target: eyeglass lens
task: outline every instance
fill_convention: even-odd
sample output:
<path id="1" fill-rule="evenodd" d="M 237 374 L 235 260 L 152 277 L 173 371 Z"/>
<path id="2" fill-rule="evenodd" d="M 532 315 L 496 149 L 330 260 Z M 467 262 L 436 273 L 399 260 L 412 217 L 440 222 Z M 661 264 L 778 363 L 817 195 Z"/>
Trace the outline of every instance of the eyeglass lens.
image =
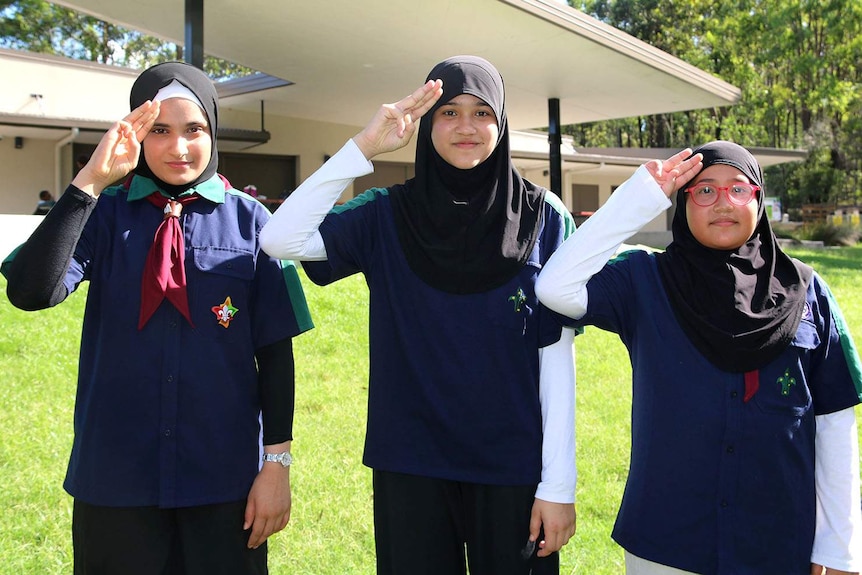
<path id="1" fill-rule="evenodd" d="M 688 190 L 693 200 L 697 205 L 704 206 L 710 206 L 717 202 L 720 192 L 724 191 L 730 202 L 736 205 L 746 205 L 752 200 L 758 187 L 750 184 L 744 184 L 740 183 L 732 186 L 720 187 L 709 184 L 703 184 L 694 186 Z"/>

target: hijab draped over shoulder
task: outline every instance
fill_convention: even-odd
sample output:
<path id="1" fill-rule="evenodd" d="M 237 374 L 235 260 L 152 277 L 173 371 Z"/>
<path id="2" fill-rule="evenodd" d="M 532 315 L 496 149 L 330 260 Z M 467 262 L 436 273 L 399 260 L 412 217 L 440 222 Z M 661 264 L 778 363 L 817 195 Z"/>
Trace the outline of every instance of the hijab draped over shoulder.
<path id="1" fill-rule="evenodd" d="M 182 62 L 167 62 L 155 65 L 141 73 L 133 85 L 130 94 L 130 106 L 133 110 L 148 100 L 153 100 L 161 89 L 176 81 L 194 94 L 203 110 L 209 123 L 212 141 L 212 153 L 206 168 L 196 179 L 186 184 L 178 186 L 169 184 L 156 177 L 146 162 L 143 152 L 134 173 L 153 180 L 163 190 L 172 196 L 176 196 L 193 187 L 212 178 L 216 173 L 218 166 L 217 139 L 218 123 L 218 96 L 212 81 L 203 71 L 192 65 Z M 146 145 L 145 140 L 142 146 Z"/>
<path id="2" fill-rule="evenodd" d="M 416 145 L 415 178 L 390 189 L 395 221 L 402 250 L 412 271 L 427 284 L 446 292 L 458 294 L 478 293 L 501 286 L 519 273 L 534 247 L 540 227 L 545 190 L 523 179 L 512 165 L 503 81 L 498 71 L 487 60 L 472 56 L 457 56 L 438 63 L 426 78 L 443 80 L 443 95 L 421 120 Z M 493 154 L 481 164 L 471 169 L 459 169 L 447 163 L 435 150 L 431 138 L 432 119 L 436 109 L 462 94 L 473 95 L 488 104 L 494 112 L 499 130 L 499 138 Z"/>
<path id="3" fill-rule="evenodd" d="M 700 244 L 691 233 L 686 216 L 687 193 L 678 189 L 672 226 L 673 240 L 664 253 L 657 255 L 658 270 L 677 319 L 690 340 L 711 363 L 728 372 L 747 372 L 756 370 L 777 358 L 786 348 L 794 337 L 803 313 L 807 288 L 812 275 L 811 268 L 785 254 L 778 245 L 765 211 L 763 174 L 755 158 L 745 148 L 727 141 L 713 141 L 693 151 L 703 154 L 703 169 L 716 164 L 729 165 L 741 171 L 751 183 L 762 188 L 757 192 L 758 222 L 752 237 L 736 250 L 715 250 Z"/>

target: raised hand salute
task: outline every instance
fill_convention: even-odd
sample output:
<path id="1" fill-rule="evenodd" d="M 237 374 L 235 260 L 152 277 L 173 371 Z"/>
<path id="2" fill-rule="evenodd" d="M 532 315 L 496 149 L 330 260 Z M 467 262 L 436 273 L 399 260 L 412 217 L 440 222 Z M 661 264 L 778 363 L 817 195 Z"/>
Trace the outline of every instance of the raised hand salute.
<path id="1" fill-rule="evenodd" d="M 686 184 L 699 173 L 703 166 L 703 154 L 692 155 L 691 148 L 687 148 L 663 161 L 659 160 L 652 160 L 644 165 L 647 170 L 653 177 L 668 198 L 678 189 Z"/>
<path id="2" fill-rule="evenodd" d="M 71 184 L 96 198 L 108 186 L 127 175 L 138 165 L 141 149 L 141 143 L 150 131 L 159 115 L 160 103 L 147 100 L 121 120 L 115 123 L 103 136 L 87 164 L 79 172 L 73 180 Z"/>
<path id="3" fill-rule="evenodd" d="M 415 132 L 418 121 L 439 99 L 443 95 L 442 80 L 430 80 L 409 95 L 395 103 L 382 105 L 370 122 L 353 140 L 365 157 L 369 160 L 379 154 L 396 150 L 406 145 Z"/>

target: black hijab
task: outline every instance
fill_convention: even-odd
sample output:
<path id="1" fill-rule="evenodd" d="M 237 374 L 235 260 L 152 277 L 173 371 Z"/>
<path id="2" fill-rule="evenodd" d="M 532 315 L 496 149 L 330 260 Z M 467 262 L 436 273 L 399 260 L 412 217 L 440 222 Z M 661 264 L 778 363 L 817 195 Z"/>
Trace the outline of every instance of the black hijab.
<path id="1" fill-rule="evenodd" d="M 686 216 L 687 195 L 682 188 L 677 193 L 677 203 L 672 225 L 673 240 L 664 253 L 657 255 L 658 270 L 676 317 L 688 337 L 709 361 L 724 371 L 745 372 L 756 370 L 778 357 L 793 339 L 804 310 L 806 292 L 813 269 L 781 252 L 765 211 L 762 172 L 755 158 L 743 147 L 727 141 L 713 141 L 693 151 L 703 154 L 703 169 L 716 164 L 726 164 L 739 170 L 754 184 L 762 189 L 757 193 L 758 222 L 752 237 L 737 249 L 728 251 L 708 248 L 697 241 L 690 231 Z"/>
<path id="2" fill-rule="evenodd" d="M 418 132 L 414 178 L 403 184 L 390 188 L 395 221 L 401 246 L 410 267 L 424 282 L 440 290 L 457 294 L 478 293 L 503 285 L 520 271 L 534 247 L 539 232 L 545 190 L 523 179 L 512 165 L 503 81 L 498 71 L 486 60 L 473 56 L 457 56 L 438 63 L 426 79 L 443 79 L 443 95 L 421 120 Z M 481 164 L 471 169 L 461 170 L 447 163 L 435 150 L 431 139 L 432 115 L 440 107 L 461 94 L 473 95 L 487 103 L 495 113 L 499 130 L 499 138 L 493 154 Z"/>
<path id="3" fill-rule="evenodd" d="M 153 100 L 160 89 L 170 84 L 175 80 L 190 90 L 201 103 L 209 125 L 212 141 L 212 150 L 208 165 L 195 180 L 180 186 L 172 185 L 162 181 L 151 170 L 142 151 L 135 173 L 153 180 L 164 191 L 174 197 L 191 188 L 212 178 L 216 173 L 218 165 L 217 140 L 218 122 L 218 97 L 212 80 L 199 68 L 183 62 L 165 62 L 151 67 L 140 74 L 133 85 L 130 94 L 130 106 L 133 110 L 148 100 Z"/>

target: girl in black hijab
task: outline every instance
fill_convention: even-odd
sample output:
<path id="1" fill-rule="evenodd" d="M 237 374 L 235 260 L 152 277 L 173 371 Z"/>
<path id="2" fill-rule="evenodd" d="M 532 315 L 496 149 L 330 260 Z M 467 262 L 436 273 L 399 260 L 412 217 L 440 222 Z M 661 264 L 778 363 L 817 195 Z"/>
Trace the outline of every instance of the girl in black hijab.
<path id="1" fill-rule="evenodd" d="M 557 552 L 574 533 L 575 510 L 573 333 L 537 301 L 533 287 L 540 267 L 574 224 L 556 196 L 524 180 L 512 165 L 503 79 L 486 59 L 460 55 L 435 65 L 423 86 L 396 103 L 383 105 L 368 125 L 287 198 L 261 233 L 262 248 L 275 257 L 302 261 L 310 279 L 323 286 L 360 271 L 370 288 L 370 364 L 368 418 L 364 463 L 373 469 L 375 533 L 378 575 L 463 575 L 467 568 L 475 575 L 557 575 L 560 566 Z M 370 189 L 343 205 L 333 206 L 354 178 L 371 172 L 370 159 L 406 146 L 421 116 L 416 146 L 415 178 L 394 186 Z"/>
<path id="2" fill-rule="evenodd" d="M 553 255 L 541 273 L 536 289 L 543 304 L 574 319 L 617 333 L 629 351 L 633 372 L 631 471 L 612 537 L 626 550 L 627 569 L 640 574 L 700 573 L 798 574 L 858 572 L 862 566 L 862 520 L 860 516 L 858 444 L 854 408 L 862 399 L 859 358 L 839 309 L 824 281 L 804 264 L 787 256 L 779 247 L 763 208 L 764 182 L 758 162 L 747 150 L 731 142 L 716 141 L 643 166 Z M 672 242 L 664 253 L 626 252 L 609 262 L 624 241 L 668 207 L 673 193 L 676 197 Z"/>
<path id="3" fill-rule="evenodd" d="M 491 156 L 475 167 L 464 169 L 454 166 L 442 158 L 431 141 L 432 122 L 422 122 L 418 131 L 415 167 L 417 176 L 404 184 L 390 188 L 400 243 L 412 270 L 427 283 L 449 293 L 477 293 L 501 285 L 518 273 L 532 250 L 538 234 L 545 189 L 524 180 L 512 165 L 502 76 L 486 61 L 473 55 L 444 60 L 432 69 L 425 81 L 442 80 L 443 94 L 427 113 L 429 119 L 443 105 L 462 93 L 475 96 L 488 105 L 496 117 L 499 136 Z"/>
<path id="4" fill-rule="evenodd" d="M 174 197 L 210 179 L 217 174 L 218 162 L 217 139 L 218 131 L 218 96 L 212 81 L 196 67 L 182 62 L 165 62 L 151 67 L 144 71 L 133 84 L 130 94 L 130 107 L 133 111 L 149 100 L 159 100 L 176 97 L 189 99 L 201 107 L 207 119 L 211 142 L 211 153 L 203 170 L 194 178 L 180 184 L 172 184 L 164 181 L 155 174 L 146 159 L 146 142 L 141 142 L 142 152 L 133 173 L 149 178 L 154 181 L 160 189 Z"/>
<path id="5" fill-rule="evenodd" d="M 733 250 L 717 250 L 704 246 L 693 235 L 686 217 L 686 189 L 679 188 L 672 227 L 673 241 L 664 253 L 656 256 L 659 271 L 677 318 L 687 335 L 711 362 L 727 371 L 749 372 L 779 356 L 794 337 L 803 312 L 806 291 L 812 274 L 810 267 L 786 255 L 780 248 L 769 223 L 763 200 L 764 186 L 762 172 L 755 158 L 745 149 L 731 142 L 717 141 L 703 145 L 693 152 L 702 156 L 703 170 L 715 165 L 725 165 L 736 169 L 759 189 L 756 193 L 756 230 L 744 243 Z"/>

